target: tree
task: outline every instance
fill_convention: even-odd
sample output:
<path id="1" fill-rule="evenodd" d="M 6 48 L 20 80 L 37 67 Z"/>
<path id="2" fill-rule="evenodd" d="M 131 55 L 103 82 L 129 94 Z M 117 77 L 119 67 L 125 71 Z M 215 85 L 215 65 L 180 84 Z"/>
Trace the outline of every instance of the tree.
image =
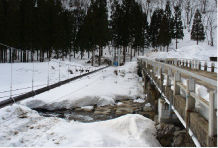
<path id="1" fill-rule="evenodd" d="M 178 44 L 177 40 L 179 39 L 183 39 L 184 35 L 183 30 L 183 26 L 181 18 L 181 10 L 179 6 L 175 6 L 177 7 L 174 7 L 175 12 L 175 16 L 171 23 L 172 27 L 172 34 L 171 34 L 173 39 L 176 39 L 176 50 L 177 48 L 177 42 Z"/>
<path id="2" fill-rule="evenodd" d="M 96 45 L 99 46 L 99 65 L 101 65 L 101 57 L 103 53 L 103 46 L 106 46 L 108 44 L 109 38 L 109 27 L 108 29 L 109 24 L 108 20 L 107 1 L 105 0 L 97 0 L 96 3 L 97 7 L 96 11 L 94 11 L 96 17 L 95 20 L 95 25 L 97 26 L 95 32 L 96 30 L 96 36 L 95 41 L 96 39 Z"/>
<path id="3" fill-rule="evenodd" d="M 158 37 L 160 30 L 161 21 L 164 13 L 162 9 L 159 9 L 155 10 L 152 16 L 151 20 L 150 29 L 151 43 L 152 47 L 156 48 L 157 47 L 159 46 L 158 41 Z"/>
<path id="4" fill-rule="evenodd" d="M 199 41 L 203 41 L 205 40 L 205 36 L 204 29 L 201 18 L 201 15 L 198 9 L 197 9 L 195 14 L 193 23 L 191 33 L 191 40 L 193 40 L 197 41 L 197 46 L 198 44 Z"/>
<path id="5" fill-rule="evenodd" d="M 171 21 L 173 21 L 172 16 L 172 14 L 170 6 L 170 1 L 168 0 L 166 4 L 165 11 L 165 17 L 167 17 L 163 19 L 164 21 L 163 25 L 164 24 L 167 23 L 165 27 L 167 30 L 163 30 L 163 27 L 162 30 L 163 31 L 165 32 L 161 32 L 165 34 L 166 32 L 166 37 L 164 38 L 165 46 L 167 46 L 167 51 L 168 53 L 168 49 L 170 42 L 171 44 L 172 36 L 171 34 L 173 27 L 172 28 L 173 25 Z"/>
<path id="6" fill-rule="evenodd" d="M 144 52 L 144 48 L 149 46 L 150 42 L 149 41 L 149 28 L 147 20 L 147 15 L 144 11 L 143 13 L 142 6 L 139 4 L 135 3 L 133 7 L 134 9 L 133 18 L 132 25 L 133 23 L 132 29 L 133 27 L 132 36 L 133 40 L 134 38 L 133 47 L 135 48 L 140 47 L 141 49 L 142 47 Z M 131 56 L 132 58 L 132 53 Z"/>
<path id="7" fill-rule="evenodd" d="M 169 22 L 166 15 L 164 15 L 161 22 L 159 35 L 158 36 L 158 43 L 159 45 L 164 47 L 166 46 L 168 47 L 171 42 L 171 35 Z"/>

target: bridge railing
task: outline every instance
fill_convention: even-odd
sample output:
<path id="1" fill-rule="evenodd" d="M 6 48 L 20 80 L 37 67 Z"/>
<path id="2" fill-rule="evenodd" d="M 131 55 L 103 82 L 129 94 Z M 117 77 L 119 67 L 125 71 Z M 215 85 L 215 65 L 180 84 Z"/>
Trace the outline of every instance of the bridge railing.
<path id="1" fill-rule="evenodd" d="M 156 60 L 154 61 L 161 62 L 174 65 L 176 66 L 189 68 L 193 69 L 206 71 L 211 72 L 216 72 L 217 74 L 217 66 L 215 62 L 211 61 L 202 60 L 190 59 L 174 58 L 167 58 L 161 59 L 163 58 L 156 58 L 158 59 L 154 59 Z"/>
<path id="2" fill-rule="evenodd" d="M 202 146 L 209 146 L 214 145 L 214 138 L 217 134 L 217 81 L 199 75 L 194 73 L 169 64 L 165 64 L 168 62 L 163 62 L 153 61 L 148 59 L 139 59 L 139 66 L 142 71 L 143 75 L 149 75 L 164 96 L 166 101 L 169 105 L 169 116 L 172 112 L 172 107 L 176 110 L 183 121 L 185 127 L 189 130 L 195 135 Z M 197 93 L 196 88 L 197 85 L 203 85 L 208 88 L 208 92 L 209 98 L 204 98 Z"/>

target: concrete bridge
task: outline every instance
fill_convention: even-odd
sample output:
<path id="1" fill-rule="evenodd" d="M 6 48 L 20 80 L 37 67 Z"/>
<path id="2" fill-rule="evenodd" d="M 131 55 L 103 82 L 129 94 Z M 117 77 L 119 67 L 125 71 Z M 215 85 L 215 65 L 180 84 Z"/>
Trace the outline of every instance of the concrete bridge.
<path id="1" fill-rule="evenodd" d="M 157 114 L 156 119 L 157 122 L 171 123 L 173 122 L 180 121 L 186 129 L 189 134 L 193 140 L 196 146 L 217 146 L 217 73 L 214 72 L 214 63 L 211 67 L 211 72 L 205 71 L 206 67 L 202 70 L 198 68 L 193 68 L 196 66 L 193 64 L 187 64 L 187 62 L 179 62 L 178 60 L 174 62 L 167 60 L 151 60 L 144 58 L 138 58 L 139 74 L 141 74 L 143 78 L 144 84 L 144 90 L 148 95 L 148 99 L 154 108 Z M 203 98 L 196 92 L 196 87 L 206 87 L 209 98 Z"/>

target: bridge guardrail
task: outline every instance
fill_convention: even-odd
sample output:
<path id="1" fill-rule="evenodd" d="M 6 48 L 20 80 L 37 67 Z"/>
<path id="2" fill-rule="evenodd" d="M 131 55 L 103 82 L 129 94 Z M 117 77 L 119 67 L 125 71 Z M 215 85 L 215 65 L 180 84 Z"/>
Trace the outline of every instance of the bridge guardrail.
<path id="1" fill-rule="evenodd" d="M 193 130 L 193 132 L 202 146 L 207 146 L 214 145 L 211 142 L 214 136 L 217 135 L 217 89 L 216 91 L 217 85 L 217 81 L 208 78 L 191 72 L 169 64 L 165 64 L 168 62 L 154 61 L 148 59 L 142 58 L 138 60 L 140 69 L 143 70 L 142 72 L 150 76 L 155 82 L 160 91 L 166 96 L 166 101 L 170 107 L 175 108 L 181 116 L 186 128 Z M 209 92 L 209 102 L 200 96 L 195 92 L 196 88 L 196 81 L 202 81 L 206 84 L 211 85 L 214 89 Z M 208 109 L 208 118 L 202 115 L 201 111 L 196 108 L 196 102 L 200 102 L 207 111 Z M 173 94 L 173 100 L 170 100 L 169 90 L 172 90 Z M 196 119 L 203 123 L 195 122 Z M 185 95 L 181 93 L 185 91 Z M 202 131 L 197 131 L 202 128 Z M 183 77 L 184 74 L 187 77 Z"/>

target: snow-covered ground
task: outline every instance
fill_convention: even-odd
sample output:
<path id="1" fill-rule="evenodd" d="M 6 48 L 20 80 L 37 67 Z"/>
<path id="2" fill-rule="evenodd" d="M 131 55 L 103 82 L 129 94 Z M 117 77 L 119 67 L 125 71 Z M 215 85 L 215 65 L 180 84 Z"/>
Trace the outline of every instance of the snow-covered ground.
<path id="1" fill-rule="evenodd" d="M 1 146 L 41 146 L 45 147 L 56 146 L 87 146 L 98 147 L 115 146 L 126 147 L 131 146 L 138 147 L 136 146 L 145 147 L 159 147 L 161 146 L 155 137 L 156 131 L 154 124 L 154 122 L 140 115 L 129 114 L 112 120 L 92 123 L 84 123 L 57 118 L 51 117 L 43 117 L 30 108 L 44 108 L 52 110 L 62 108 L 72 108 L 78 106 L 84 107 L 96 104 L 100 106 L 111 104 L 111 105 L 115 104 L 115 99 L 131 98 L 140 103 L 146 97 L 143 94 L 143 88 L 139 82 L 139 78 L 137 74 L 137 63 L 135 58 L 135 62 L 127 62 L 124 66 L 118 67 L 111 67 L 88 76 L 82 78 L 34 97 L 10 106 L 0 109 L 0 142 Z M 47 63 L 39 63 L 43 65 L 46 67 Z M 46 71 L 44 71 L 44 72 L 46 76 Z"/>
<path id="2" fill-rule="evenodd" d="M 41 63 L 37 62 L 33 63 L 16 63 L 10 64 L 6 63 L 4 64 L 0 64 L 0 70 L 1 68 L 0 74 L 1 78 L 0 79 L 1 83 L 0 84 L 0 101 L 10 98 L 10 94 L 12 89 L 12 96 L 14 97 L 23 93 L 24 93 L 41 88 L 58 82 L 61 81 L 86 73 L 85 69 L 86 70 L 93 71 L 102 67 L 94 67 L 88 66 L 91 64 L 88 64 L 84 65 L 86 61 L 82 60 L 78 60 L 75 62 L 71 62 L 67 60 L 65 61 L 55 60 L 51 60 L 53 61 Z M 83 72 L 79 71 L 79 70 L 83 69 L 84 71 Z M 70 70 L 74 73 L 70 73 L 69 71 Z M 87 59 L 86 62 L 88 61 Z"/>
<path id="3" fill-rule="evenodd" d="M 125 64 L 127 65 L 120 67 L 111 67 L 93 74 L 82 78 L 57 88 L 53 89 L 48 92 L 41 94 L 29 99 L 25 100 L 21 104 L 25 105 L 31 108 L 45 108 L 51 110 L 65 108 L 70 108 L 79 107 L 97 104 L 100 105 L 107 105 L 115 103 L 116 99 L 129 98 L 144 98 L 143 89 L 141 85 L 138 80 L 137 69 L 136 70 L 137 62 L 131 62 Z M 118 71 L 116 76 L 115 71 Z"/>
<path id="4" fill-rule="evenodd" d="M 129 114 L 112 120 L 92 123 L 82 123 L 73 121 L 69 122 L 63 119 L 57 118 L 52 117 L 48 118 L 40 116 L 37 112 L 30 109 L 24 106 L 18 105 L 14 105 L 12 106 L 6 107 L 0 110 L 0 145 L 6 147 L 49 147 L 57 146 L 64 147 L 113 147 L 117 146 L 124 147 L 134 146 L 135 147 L 160 147 L 159 143 L 155 137 L 155 129 L 154 122 L 140 115 L 135 115 Z M 16 117 L 21 114 L 22 116 Z M 9 117 L 12 120 L 8 120 Z"/>

